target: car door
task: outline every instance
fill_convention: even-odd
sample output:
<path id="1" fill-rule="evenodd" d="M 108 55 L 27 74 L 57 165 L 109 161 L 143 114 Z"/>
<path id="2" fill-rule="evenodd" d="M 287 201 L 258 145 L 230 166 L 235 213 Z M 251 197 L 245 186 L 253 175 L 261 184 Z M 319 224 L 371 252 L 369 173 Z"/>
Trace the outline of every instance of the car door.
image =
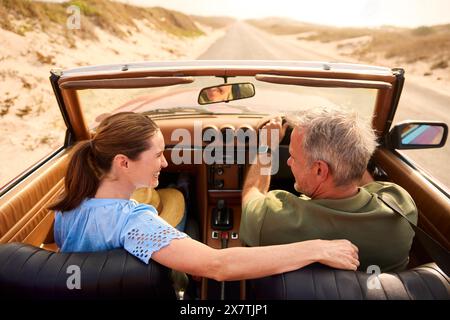
<path id="1" fill-rule="evenodd" d="M 450 249 L 450 201 L 448 193 L 439 184 L 437 180 L 419 168 L 389 142 L 389 132 L 392 127 L 393 120 L 395 115 L 405 79 L 403 70 L 394 70 L 396 78 L 391 99 L 389 105 L 385 105 L 383 109 L 381 107 L 376 110 L 381 113 L 385 110 L 381 118 L 387 119 L 382 123 L 378 123 L 378 127 L 382 132 L 381 144 L 375 153 L 373 158 L 373 162 L 377 168 L 380 177 L 396 183 L 405 188 L 410 194 L 416 203 L 419 213 L 418 225 L 447 249 Z M 411 253 L 411 259 L 413 264 L 419 264 L 427 262 L 431 260 L 422 245 L 415 238 Z M 426 148 L 415 152 L 426 152 L 430 149 Z M 381 114 L 375 114 L 379 119 Z M 434 119 L 438 121 L 442 119 Z"/>

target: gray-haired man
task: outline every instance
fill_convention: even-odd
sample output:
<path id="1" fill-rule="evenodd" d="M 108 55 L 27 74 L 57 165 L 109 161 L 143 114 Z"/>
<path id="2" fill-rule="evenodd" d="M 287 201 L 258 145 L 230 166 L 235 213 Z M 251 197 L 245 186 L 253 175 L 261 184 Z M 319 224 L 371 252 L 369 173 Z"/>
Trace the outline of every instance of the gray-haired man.
<path id="1" fill-rule="evenodd" d="M 241 224 L 240 231 L 241 239 L 250 246 L 278 244 L 314 239 L 348 239 L 359 247 L 360 269 L 364 270 L 370 265 L 378 265 L 382 271 L 400 270 L 406 267 L 414 233 L 408 222 L 390 209 L 378 199 L 378 195 L 387 194 L 411 220 L 417 222 L 417 209 L 410 195 L 398 185 L 387 182 L 375 182 L 366 170 L 368 162 L 376 147 L 376 136 L 367 122 L 360 120 L 356 114 L 338 109 L 320 108 L 306 111 L 288 120 L 294 128 L 291 135 L 289 150 L 290 156 L 287 162 L 295 179 L 294 189 L 303 195 L 297 196 L 284 190 L 276 190 L 268 192 L 270 184 L 270 175 L 264 176 L 259 174 L 262 165 L 258 162 L 250 167 L 243 187 Z M 279 130 L 279 142 L 283 137 L 287 126 L 282 127 L 280 118 L 274 118 L 261 129 Z"/>

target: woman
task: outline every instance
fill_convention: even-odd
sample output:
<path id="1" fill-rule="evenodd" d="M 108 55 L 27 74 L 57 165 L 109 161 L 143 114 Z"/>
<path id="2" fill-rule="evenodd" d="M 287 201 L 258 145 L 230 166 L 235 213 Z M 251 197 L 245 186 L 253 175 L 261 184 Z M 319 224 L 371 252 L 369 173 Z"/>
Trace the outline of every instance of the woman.
<path id="1" fill-rule="evenodd" d="M 297 269 L 314 262 L 319 262 L 337 268 L 356 270 L 359 264 L 356 247 L 346 240 L 314 240 L 283 245 L 248 248 L 242 247 L 219 250 L 211 248 L 206 245 L 192 239 L 172 227 L 159 217 L 154 207 L 129 200 L 133 191 L 140 187 L 157 187 L 160 170 L 168 165 L 163 153 L 165 146 L 163 136 L 156 124 L 146 116 L 129 112 L 112 115 L 101 122 L 93 139 L 81 142 L 74 148 L 65 179 L 65 193 L 50 209 L 55 210 L 55 239 L 62 252 L 99 251 L 122 247 L 146 263 L 150 258 L 170 268 L 190 274 L 214 279 L 218 281 L 256 278 Z"/>

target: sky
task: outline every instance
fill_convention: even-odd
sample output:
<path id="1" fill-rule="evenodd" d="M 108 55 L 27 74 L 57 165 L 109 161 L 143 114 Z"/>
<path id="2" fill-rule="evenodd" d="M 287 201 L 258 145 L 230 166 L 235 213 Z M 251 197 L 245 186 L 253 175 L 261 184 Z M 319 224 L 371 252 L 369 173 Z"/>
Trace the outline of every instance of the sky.
<path id="1" fill-rule="evenodd" d="M 450 0 L 269 0 L 134 0 L 118 0 L 126 3 L 147 6 L 159 6 L 189 14 L 212 16 L 229 16 L 240 19 L 272 17 L 285 17 L 304 22 L 338 26 L 373 26 L 390 25 L 406 27 L 416 27 L 424 25 L 430 25 L 450 23 Z"/>

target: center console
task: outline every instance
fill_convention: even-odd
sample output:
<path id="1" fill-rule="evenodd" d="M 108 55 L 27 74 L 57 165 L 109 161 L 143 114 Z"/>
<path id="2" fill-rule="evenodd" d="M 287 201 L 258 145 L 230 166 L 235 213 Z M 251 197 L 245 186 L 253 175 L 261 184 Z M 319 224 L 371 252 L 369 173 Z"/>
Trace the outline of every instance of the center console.
<path id="1" fill-rule="evenodd" d="M 233 247 L 238 247 L 243 245 L 240 239 L 239 232 L 241 213 L 241 209 L 242 185 L 244 177 L 244 170 L 245 166 L 240 164 L 213 164 L 207 166 L 207 207 L 205 243 L 209 246 L 218 249 Z M 243 299 L 245 296 L 245 281 L 239 281 L 219 282 L 204 278 L 202 288 L 203 298 L 214 299 Z"/>
<path id="2" fill-rule="evenodd" d="M 215 164 L 208 166 L 207 170 L 208 180 L 208 193 L 207 197 L 208 201 L 207 216 L 206 220 L 208 224 L 206 236 L 207 245 L 216 248 L 242 246 L 239 237 L 239 231 L 241 211 L 241 193 L 244 170 L 244 165 L 230 164 Z"/>

